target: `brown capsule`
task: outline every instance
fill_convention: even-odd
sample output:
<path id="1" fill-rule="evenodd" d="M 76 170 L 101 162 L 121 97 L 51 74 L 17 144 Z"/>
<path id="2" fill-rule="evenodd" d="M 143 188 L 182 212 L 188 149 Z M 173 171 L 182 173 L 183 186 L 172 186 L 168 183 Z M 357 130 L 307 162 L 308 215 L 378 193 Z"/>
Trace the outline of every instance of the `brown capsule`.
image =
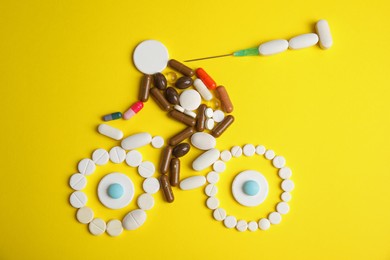
<path id="1" fill-rule="evenodd" d="M 174 147 L 173 151 L 172 152 L 173 156 L 176 156 L 174 157 L 179 158 L 187 154 L 190 150 L 190 145 L 187 143 L 181 143 Z"/>
<path id="2" fill-rule="evenodd" d="M 179 102 L 179 95 L 175 88 L 171 87 L 168 87 L 165 91 L 165 96 L 168 102 L 174 105 L 178 104 Z"/>
<path id="3" fill-rule="evenodd" d="M 164 96 L 160 91 L 160 90 L 156 88 L 152 88 L 150 91 L 151 94 L 156 103 L 158 104 L 161 109 L 167 111 L 171 109 L 171 107 L 170 103 L 166 100 Z"/>
<path id="4" fill-rule="evenodd" d="M 186 76 L 182 76 L 184 77 L 181 77 L 176 81 L 175 86 L 180 89 L 185 89 L 189 87 L 193 84 L 193 82 L 192 78 Z"/>
<path id="5" fill-rule="evenodd" d="M 192 69 L 177 61 L 177 60 L 172 59 L 168 61 L 168 66 L 172 68 L 186 76 L 191 77 L 195 75 L 195 73 Z"/>
<path id="6" fill-rule="evenodd" d="M 225 87 L 223 86 L 218 86 L 216 89 L 216 91 L 217 95 L 221 102 L 222 109 L 227 113 L 231 113 L 233 110 L 233 105 L 227 92 Z"/>
<path id="7" fill-rule="evenodd" d="M 163 175 L 161 176 L 160 177 L 160 181 L 161 185 L 164 195 L 166 201 L 170 203 L 174 201 L 174 197 L 171 186 L 169 182 L 168 177 L 167 175 Z"/>
<path id="8" fill-rule="evenodd" d="M 221 136 L 224 131 L 234 122 L 234 117 L 231 115 L 227 115 L 229 116 L 226 116 L 222 122 L 221 122 L 213 129 L 211 134 L 215 137 L 217 138 L 217 137 Z"/>
<path id="9" fill-rule="evenodd" d="M 153 76 L 151 75 L 144 75 L 142 78 L 139 93 L 139 100 L 143 102 L 145 102 L 147 101 L 149 97 L 149 93 L 151 85 L 153 78 Z"/>
<path id="10" fill-rule="evenodd" d="M 160 171 L 162 174 L 166 174 L 168 172 L 170 163 L 172 156 L 173 147 L 172 146 L 169 146 L 165 147 L 162 153 L 160 164 Z"/>
<path id="11" fill-rule="evenodd" d="M 161 73 L 157 73 L 153 75 L 154 79 L 154 86 L 161 90 L 165 90 L 167 86 L 167 80 L 163 74 Z"/>
<path id="12" fill-rule="evenodd" d="M 170 165 L 170 182 L 171 186 L 176 186 L 179 184 L 180 178 L 180 160 L 177 158 L 172 158 Z"/>
<path id="13" fill-rule="evenodd" d="M 201 104 L 198 109 L 198 112 L 196 122 L 196 129 L 199 133 L 200 132 L 204 131 L 205 127 L 205 119 L 206 121 L 205 111 L 207 107 L 205 104 Z"/>
<path id="14" fill-rule="evenodd" d="M 174 136 L 170 138 L 169 143 L 171 146 L 175 146 L 183 141 L 187 138 L 191 136 L 195 131 L 193 127 L 187 127 L 187 128 L 180 132 Z"/>
<path id="15" fill-rule="evenodd" d="M 173 110 L 169 112 L 169 116 L 174 119 L 185 124 L 189 126 L 194 126 L 196 122 L 197 121 L 193 118 L 183 113 L 176 110 Z"/>

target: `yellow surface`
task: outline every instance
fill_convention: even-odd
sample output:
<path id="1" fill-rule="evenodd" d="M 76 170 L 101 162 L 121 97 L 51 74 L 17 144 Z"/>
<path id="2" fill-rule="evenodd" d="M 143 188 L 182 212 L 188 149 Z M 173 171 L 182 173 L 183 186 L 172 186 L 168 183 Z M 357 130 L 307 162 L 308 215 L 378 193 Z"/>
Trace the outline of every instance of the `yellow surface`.
<path id="1" fill-rule="evenodd" d="M 240 1 L 199 1 L 88 1 L 2 1 L 0 5 L 0 106 L 2 113 L 2 125 L 0 129 L 2 177 L 0 184 L 1 219 L 0 246 L 0 259 L 284 259 L 390 259 L 390 184 L 389 155 L 390 109 L 389 48 L 390 36 L 389 3 L 385 1 Z M 141 75 L 132 64 L 131 57 L 133 48 L 144 39 L 159 39 L 169 48 L 170 56 L 180 60 L 226 53 L 278 38 L 288 38 L 301 33 L 313 32 L 315 22 L 322 18 L 329 19 L 335 46 L 325 52 L 318 47 L 286 52 L 272 57 L 228 58 L 191 63 L 194 68 L 202 66 L 220 83 L 227 87 L 234 103 L 236 122 L 218 141 L 219 150 L 248 143 L 262 144 L 286 157 L 296 183 L 290 212 L 280 224 L 265 232 L 243 233 L 226 229 L 212 218 L 211 213 L 205 206 L 206 197 L 201 189 L 184 192 L 174 188 L 176 199 L 174 204 L 163 203 L 162 193 L 155 194 L 156 206 L 148 213 L 148 220 L 139 230 L 126 232 L 116 239 L 105 234 L 99 237 L 90 236 L 86 225 L 79 224 L 75 218 L 76 210 L 67 203 L 71 190 L 68 186 L 68 178 L 77 171 L 77 162 L 99 147 L 108 148 L 120 144 L 95 132 L 101 116 L 109 112 L 123 111 L 136 100 Z M 259 219 L 275 208 L 280 190 L 276 172 L 263 157 L 233 159 L 218 183 L 221 206 L 239 218 Z M 271 191 L 265 203 L 255 209 L 238 206 L 230 193 L 230 185 L 236 173 L 245 169 L 255 169 L 264 173 L 270 184 Z M 168 138 L 184 127 L 170 119 L 151 100 L 141 113 L 129 121 L 118 120 L 109 124 L 124 130 L 125 134 L 145 131 Z M 90 199 L 88 205 L 103 219 L 122 218 L 126 212 L 136 207 L 135 199 L 127 209 L 114 211 L 106 209 L 96 199 L 96 184 L 106 173 L 122 170 L 131 176 L 139 195 L 142 181 L 133 168 L 112 164 L 100 168 L 89 177 L 86 192 Z M 182 177 L 194 175 L 189 166 L 199 152 L 194 150 L 183 160 Z M 146 159 L 158 162 L 159 151 L 148 147 L 140 149 Z"/>

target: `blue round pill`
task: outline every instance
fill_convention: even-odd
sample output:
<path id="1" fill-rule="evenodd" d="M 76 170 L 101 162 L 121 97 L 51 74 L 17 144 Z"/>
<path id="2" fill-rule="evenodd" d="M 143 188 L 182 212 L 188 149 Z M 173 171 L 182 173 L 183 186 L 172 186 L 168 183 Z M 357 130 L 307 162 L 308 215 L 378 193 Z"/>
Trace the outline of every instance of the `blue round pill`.
<path id="1" fill-rule="evenodd" d="M 255 181 L 251 180 L 250 181 L 246 181 L 243 185 L 243 191 L 246 195 L 250 196 L 254 196 L 259 193 L 260 188 L 259 184 Z"/>
<path id="2" fill-rule="evenodd" d="M 107 192 L 108 196 L 114 199 L 118 199 L 123 196 L 124 190 L 122 186 L 119 183 L 115 183 L 108 186 Z"/>

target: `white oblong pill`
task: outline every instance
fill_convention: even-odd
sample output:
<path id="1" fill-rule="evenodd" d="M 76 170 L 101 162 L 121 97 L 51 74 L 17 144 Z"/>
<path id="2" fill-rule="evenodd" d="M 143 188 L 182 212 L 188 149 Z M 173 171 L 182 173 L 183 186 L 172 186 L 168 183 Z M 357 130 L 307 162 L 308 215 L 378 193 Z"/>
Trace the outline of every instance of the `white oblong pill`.
<path id="1" fill-rule="evenodd" d="M 113 127 L 106 124 L 100 124 L 98 127 L 98 132 L 101 134 L 116 140 L 119 140 L 123 138 L 123 133 L 122 131 L 118 129 Z"/>
<path id="2" fill-rule="evenodd" d="M 266 159 L 271 160 L 275 157 L 275 152 L 272 150 L 267 150 L 264 155 Z"/>
<path id="3" fill-rule="evenodd" d="M 225 162 L 229 161 L 232 157 L 232 155 L 230 151 L 226 150 L 225 150 L 221 152 L 220 156 L 221 160 Z"/>
<path id="4" fill-rule="evenodd" d="M 211 171 L 213 172 L 208 173 L 206 178 L 207 180 L 210 184 L 214 184 L 218 182 L 219 180 L 219 174 L 217 172 Z"/>
<path id="5" fill-rule="evenodd" d="M 216 138 L 211 135 L 207 133 L 199 132 L 197 132 L 191 136 L 191 144 L 197 148 L 201 150 L 209 150 L 216 147 Z"/>
<path id="6" fill-rule="evenodd" d="M 224 223 L 225 227 L 229 228 L 233 228 L 235 227 L 237 223 L 237 219 L 233 216 L 226 216 L 225 220 L 224 218 Z"/>
<path id="7" fill-rule="evenodd" d="M 103 165 L 107 164 L 109 160 L 109 156 L 108 152 L 104 149 L 100 148 L 95 150 L 92 155 L 92 159 L 96 165 Z"/>
<path id="8" fill-rule="evenodd" d="M 139 133 L 129 136 L 122 140 L 121 145 L 123 149 L 127 150 L 131 150 L 139 148 L 151 143 L 152 139 L 152 137 L 149 133 L 143 132 L 141 133 Z"/>
<path id="9" fill-rule="evenodd" d="M 155 172 L 155 167 L 153 163 L 149 161 L 143 161 L 138 167 L 138 172 L 141 177 L 146 178 L 153 176 L 153 175 Z"/>
<path id="10" fill-rule="evenodd" d="M 208 118 L 212 118 L 213 114 L 213 109 L 211 108 L 206 108 L 205 112 L 205 116 Z"/>
<path id="11" fill-rule="evenodd" d="M 226 164 L 222 161 L 219 160 L 217 161 L 213 164 L 213 169 L 215 172 L 220 173 L 224 172 L 226 168 Z"/>
<path id="12" fill-rule="evenodd" d="M 106 232 L 111 236 L 114 237 L 119 236 L 123 231 L 122 222 L 120 220 L 114 219 L 115 220 L 110 220 L 107 224 Z"/>
<path id="13" fill-rule="evenodd" d="M 179 105 L 175 105 L 174 108 L 176 110 L 183 113 L 185 112 L 185 109 Z"/>
<path id="14" fill-rule="evenodd" d="M 70 197 L 70 204 L 75 208 L 80 208 L 85 206 L 87 202 L 87 196 L 82 192 L 80 191 L 76 191 L 72 193 Z"/>
<path id="15" fill-rule="evenodd" d="M 79 173 L 86 175 L 90 175 L 91 174 L 95 171 L 96 167 L 95 163 L 90 159 L 86 158 L 81 160 L 78 165 L 78 169 Z"/>
<path id="16" fill-rule="evenodd" d="M 208 184 L 205 188 L 205 193 L 206 195 L 212 197 L 210 196 L 215 196 L 217 194 L 218 190 L 217 186 L 213 184 Z"/>
<path id="17" fill-rule="evenodd" d="M 256 149 L 254 145 L 252 144 L 246 144 L 245 146 L 244 144 L 243 151 L 244 155 L 250 157 L 248 156 L 253 156 L 255 153 Z"/>
<path id="18" fill-rule="evenodd" d="M 187 110 L 186 111 L 185 109 L 184 114 L 189 116 L 193 118 L 196 118 L 197 114 L 195 112 Z"/>
<path id="19" fill-rule="evenodd" d="M 123 227 L 127 230 L 134 230 L 138 228 L 143 225 L 146 220 L 147 217 L 146 212 L 140 209 L 137 209 L 130 212 L 126 215 L 122 221 L 122 223 Z"/>
<path id="20" fill-rule="evenodd" d="M 281 199 L 285 202 L 289 202 L 291 200 L 292 196 L 290 192 L 283 192 L 281 195 Z"/>
<path id="21" fill-rule="evenodd" d="M 149 209 L 153 208 L 155 202 L 153 196 L 151 194 L 145 193 L 143 194 L 142 194 L 138 197 L 137 202 L 138 207 L 143 210 L 151 210 Z"/>
<path id="22" fill-rule="evenodd" d="M 236 228 L 238 231 L 243 232 L 247 230 L 248 226 L 248 225 L 247 221 L 243 220 L 239 220 L 237 223 Z"/>
<path id="23" fill-rule="evenodd" d="M 206 129 L 211 130 L 213 129 L 215 125 L 215 121 L 213 119 L 209 118 L 208 120 L 207 118 L 205 125 Z"/>
<path id="24" fill-rule="evenodd" d="M 120 147 L 118 146 L 114 147 L 109 151 L 109 156 L 111 161 L 114 163 L 118 164 L 123 162 L 126 158 L 126 151 Z"/>
<path id="25" fill-rule="evenodd" d="M 206 201 L 206 205 L 209 209 L 213 210 L 217 208 L 218 208 L 220 203 L 218 199 L 214 197 L 209 197 Z"/>
<path id="26" fill-rule="evenodd" d="M 241 147 L 239 146 L 234 146 L 231 148 L 231 152 L 232 156 L 237 158 L 241 156 L 243 152 Z"/>
<path id="27" fill-rule="evenodd" d="M 294 37 L 289 40 L 289 48 L 295 50 L 296 50 L 313 46 L 317 44 L 319 39 L 317 34 L 313 33 L 309 33 L 300 35 Z"/>
<path id="28" fill-rule="evenodd" d="M 163 137 L 159 136 L 156 136 L 152 138 L 151 143 L 154 148 L 161 148 L 164 144 L 165 143 Z"/>
<path id="29" fill-rule="evenodd" d="M 261 218 L 263 219 L 260 219 L 258 223 L 259 227 L 259 229 L 264 230 L 265 230 L 269 229 L 271 224 L 269 220 L 265 218 Z"/>
<path id="30" fill-rule="evenodd" d="M 210 166 L 217 161 L 220 155 L 220 151 L 214 148 L 205 152 L 199 156 L 194 160 L 192 164 L 192 168 L 196 171 L 200 171 L 205 169 Z"/>
<path id="31" fill-rule="evenodd" d="M 91 234 L 96 235 L 94 236 L 100 235 L 104 233 L 106 229 L 106 225 L 105 221 L 99 218 L 95 218 L 90 222 L 88 227 Z"/>
<path id="32" fill-rule="evenodd" d="M 248 229 L 252 232 L 256 231 L 259 227 L 258 228 L 258 223 L 256 221 L 252 221 L 248 223 Z"/>
<path id="33" fill-rule="evenodd" d="M 83 174 L 77 173 L 71 176 L 69 183 L 70 187 L 75 190 L 80 190 L 84 189 L 87 183 L 87 180 Z"/>
<path id="34" fill-rule="evenodd" d="M 289 45 L 287 40 L 281 39 L 277 40 L 274 40 L 266 42 L 260 45 L 258 49 L 260 54 L 263 55 L 271 55 L 279 53 L 284 51 L 287 50 Z"/>
<path id="35" fill-rule="evenodd" d="M 318 34 L 319 37 L 320 47 L 324 49 L 328 49 L 329 48 L 333 45 L 333 41 L 328 22 L 325 20 L 319 20 L 316 24 L 316 30 Z"/>
<path id="36" fill-rule="evenodd" d="M 138 70 L 145 74 L 151 75 L 156 73 L 161 72 L 166 68 L 169 58 L 168 50 L 161 42 L 154 40 L 146 40 L 137 45 L 133 53 L 133 60 L 134 64 Z"/>
<path id="37" fill-rule="evenodd" d="M 266 148 L 262 145 L 258 145 L 257 147 L 256 145 L 256 154 L 261 155 L 262 155 L 266 152 Z"/>
<path id="38" fill-rule="evenodd" d="M 289 212 L 290 208 L 288 204 L 289 203 L 284 202 L 280 202 L 276 205 L 276 209 L 278 213 L 283 214 L 287 214 Z"/>
<path id="39" fill-rule="evenodd" d="M 126 162 L 129 166 L 133 167 L 137 167 L 141 164 L 142 160 L 142 154 L 136 150 L 132 150 L 128 152 L 126 156 Z"/>
<path id="40" fill-rule="evenodd" d="M 82 207 L 77 210 L 76 217 L 79 222 L 83 224 L 87 224 L 91 222 L 93 220 L 94 214 L 93 210 L 91 208 L 87 207 Z"/>
<path id="41" fill-rule="evenodd" d="M 201 79 L 197 78 L 196 78 L 193 83 L 193 85 L 195 88 L 197 90 L 204 100 L 209 101 L 213 98 L 213 96 L 212 94 L 206 86 Z"/>
<path id="42" fill-rule="evenodd" d="M 186 178 L 181 181 L 179 187 L 183 190 L 189 190 L 197 188 L 203 186 L 206 182 L 206 178 L 203 176 L 192 176 L 187 178 Z"/>
<path id="43" fill-rule="evenodd" d="M 285 158 L 282 156 L 275 156 L 272 161 L 272 163 L 274 167 L 279 169 L 285 166 L 286 162 Z"/>
<path id="44" fill-rule="evenodd" d="M 213 113 L 213 120 L 217 123 L 218 123 L 222 122 L 225 116 L 224 112 L 220 110 L 215 110 Z"/>
<path id="45" fill-rule="evenodd" d="M 293 190 L 295 186 L 293 181 L 288 179 L 286 180 L 284 180 L 281 184 L 282 191 L 283 190 L 287 192 L 289 192 Z"/>
<path id="46" fill-rule="evenodd" d="M 146 193 L 153 194 L 159 191 L 160 187 L 160 183 L 159 182 L 156 178 L 152 177 L 148 177 L 150 178 L 146 178 L 143 183 L 143 189 Z"/>
<path id="47" fill-rule="evenodd" d="M 268 219 L 271 224 L 276 225 L 274 224 L 279 224 L 281 222 L 282 218 L 280 213 L 276 212 L 273 212 L 269 214 Z"/>
<path id="48" fill-rule="evenodd" d="M 292 172 L 290 168 L 288 167 L 285 167 L 281 168 L 278 172 L 279 177 L 283 179 L 288 179 L 292 176 Z"/>
<path id="49" fill-rule="evenodd" d="M 213 211 L 213 215 L 214 219 L 216 219 L 218 221 L 223 221 L 226 217 L 226 211 L 222 208 L 218 208 Z"/>
<path id="50" fill-rule="evenodd" d="M 185 90 L 181 93 L 179 98 L 180 106 L 187 110 L 191 111 L 197 109 L 201 103 L 201 97 L 198 91 L 197 91 L 193 89 L 188 89 L 186 90 Z"/>

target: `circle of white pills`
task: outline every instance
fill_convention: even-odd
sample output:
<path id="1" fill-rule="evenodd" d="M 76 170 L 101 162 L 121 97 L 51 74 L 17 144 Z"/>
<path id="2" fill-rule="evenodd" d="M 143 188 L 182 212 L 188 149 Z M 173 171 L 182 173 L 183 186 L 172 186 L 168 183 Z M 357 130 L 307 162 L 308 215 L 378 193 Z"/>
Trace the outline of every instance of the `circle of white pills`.
<path id="1" fill-rule="evenodd" d="M 161 42 L 154 40 L 146 40 L 137 45 L 134 51 L 133 56 L 133 60 L 134 64 L 139 71 L 145 74 L 151 75 L 156 73 L 161 72 L 166 68 L 169 58 L 168 50 Z"/>
<path id="2" fill-rule="evenodd" d="M 256 146 L 256 154 L 259 155 L 263 155 L 265 153 L 266 149 L 263 145 L 260 145 Z"/>
<path id="3" fill-rule="evenodd" d="M 80 208 L 85 206 L 87 202 L 87 196 L 82 192 L 80 191 L 76 191 L 72 193 L 70 197 L 70 204 L 75 208 Z"/>
<path id="4" fill-rule="evenodd" d="M 243 220 L 239 220 L 237 223 L 236 228 L 238 231 L 243 232 L 247 230 L 248 226 L 248 225 L 247 221 Z"/>
<path id="5" fill-rule="evenodd" d="M 206 178 L 209 183 L 212 184 L 217 183 L 219 180 L 219 174 L 217 172 L 211 171 L 211 172 L 207 174 Z"/>
<path id="6" fill-rule="evenodd" d="M 286 163 L 286 161 L 284 157 L 282 156 L 275 156 L 272 161 L 274 167 L 279 168 L 279 169 L 283 167 L 284 167 L 284 166 Z"/>
<path id="7" fill-rule="evenodd" d="M 206 204 L 208 208 L 213 210 L 219 207 L 219 200 L 217 198 L 213 197 L 209 197 L 206 201 Z"/>
<path id="8" fill-rule="evenodd" d="M 87 180 L 85 176 L 85 175 L 78 173 L 74 174 L 73 174 L 70 179 L 69 182 L 70 187 L 75 190 L 80 190 L 84 189 L 87 184 Z"/>
<path id="9" fill-rule="evenodd" d="M 279 224 L 281 222 L 282 218 L 280 213 L 276 212 L 272 212 L 272 214 L 271 212 L 268 218 L 269 222 L 274 225 L 277 224 Z"/>
<path id="10" fill-rule="evenodd" d="M 254 145 L 250 144 L 246 144 L 243 148 L 243 151 L 244 155 L 250 157 L 248 156 L 252 156 L 254 155 L 256 150 Z"/>
<path id="11" fill-rule="evenodd" d="M 275 152 L 272 150 L 267 150 L 265 153 L 265 158 L 269 160 L 272 160 L 275 156 Z"/>
<path id="12" fill-rule="evenodd" d="M 214 210 L 213 213 L 213 217 L 218 221 L 223 221 L 226 217 L 226 211 L 222 208 L 218 208 Z"/>
<path id="13" fill-rule="evenodd" d="M 281 187 L 284 191 L 289 192 L 293 190 L 294 189 L 294 185 L 293 181 L 289 180 L 289 179 L 285 180 L 284 180 L 281 185 Z"/>
<path id="14" fill-rule="evenodd" d="M 138 197 L 137 202 L 138 207 L 143 210 L 151 210 L 149 209 L 153 208 L 155 201 L 154 203 L 154 199 L 152 195 L 147 193 L 143 193 L 145 194 L 142 194 Z"/>
<path id="15" fill-rule="evenodd" d="M 232 156 L 237 158 L 241 156 L 243 152 L 241 147 L 239 146 L 234 146 L 231 148 L 231 152 Z"/>
<path id="16" fill-rule="evenodd" d="M 94 213 L 92 209 L 88 207 L 82 207 L 77 210 L 76 217 L 79 222 L 83 224 L 87 224 L 93 220 L 94 214 Z"/>
<path id="17" fill-rule="evenodd" d="M 119 146 L 115 146 L 117 147 L 113 147 L 109 152 L 109 155 L 110 159 L 112 162 L 117 164 L 121 163 L 125 160 L 126 156 L 126 151 L 122 148 Z"/>
<path id="18" fill-rule="evenodd" d="M 133 167 L 137 167 L 141 164 L 142 160 L 142 154 L 136 150 L 131 150 L 133 151 L 129 151 L 126 156 L 126 162 L 129 166 Z"/>
<path id="19" fill-rule="evenodd" d="M 213 170 L 216 172 L 220 173 L 224 172 L 226 168 L 226 164 L 222 161 L 219 160 L 217 161 L 213 164 Z"/>
<path id="20" fill-rule="evenodd" d="M 280 169 L 278 173 L 280 178 L 284 179 L 288 179 L 291 178 L 292 172 L 290 168 L 288 167 L 284 167 Z"/>
<path id="21" fill-rule="evenodd" d="M 212 197 L 216 195 L 218 191 L 217 185 L 216 187 L 214 184 L 208 184 L 205 188 L 205 192 L 207 196 Z"/>
<path id="22" fill-rule="evenodd" d="M 120 235 L 123 231 L 122 222 L 116 219 L 112 219 L 114 220 L 111 220 L 107 223 L 106 232 L 111 236 L 115 237 Z"/>
<path id="23" fill-rule="evenodd" d="M 232 216 L 227 216 L 224 220 L 224 225 L 228 228 L 234 228 L 236 226 L 237 222 L 237 221 L 236 217 Z"/>
<path id="24" fill-rule="evenodd" d="M 290 192 L 283 192 L 281 195 L 281 199 L 285 202 L 289 202 L 290 201 L 292 197 Z"/>
<path id="25" fill-rule="evenodd" d="M 95 171 L 96 167 L 95 163 L 90 159 L 82 159 L 79 163 L 78 165 L 78 169 L 79 173 L 85 175 L 89 175 L 91 174 Z"/>
<path id="26" fill-rule="evenodd" d="M 164 137 L 158 136 L 154 136 L 151 142 L 151 143 L 154 148 L 159 148 L 163 147 L 163 146 L 165 142 L 163 138 Z"/>
<path id="27" fill-rule="evenodd" d="M 99 166 L 107 164 L 109 160 L 109 156 L 108 152 L 104 149 L 100 148 L 95 150 L 92 155 L 92 159 L 96 165 L 100 165 Z"/>
<path id="28" fill-rule="evenodd" d="M 261 218 L 263 219 L 260 219 L 258 225 L 259 225 L 259 229 L 264 230 L 265 230 L 269 229 L 271 224 L 269 220 L 265 218 Z"/>
<path id="29" fill-rule="evenodd" d="M 221 152 L 220 156 L 221 160 L 225 162 L 229 161 L 232 157 L 232 155 L 230 151 L 226 150 L 225 150 Z"/>
<path id="30" fill-rule="evenodd" d="M 160 184 L 158 180 L 156 178 L 152 177 L 145 179 L 143 183 L 143 189 L 146 193 L 153 194 L 157 192 L 160 188 Z"/>
<path id="31" fill-rule="evenodd" d="M 220 110 L 215 110 L 213 113 L 212 117 L 215 122 L 218 123 L 222 122 L 225 116 L 224 112 Z"/>
<path id="32" fill-rule="evenodd" d="M 89 224 L 89 229 L 90 233 L 97 236 L 98 235 L 100 235 L 104 233 L 106 229 L 106 225 L 105 221 L 99 218 L 94 218 Z"/>
<path id="33" fill-rule="evenodd" d="M 290 209 L 289 205 L 285 202 L 279 202 L 276 207 L 278 213 L 283 214 L 283 215 L 288 213 Z"/>
<path id="34" fill-rule="evenodd" d="M 248 223 L 248 230 L 253 231 L 251 232 L 257 231 L 258 227 L 258 223 L 256 221 L 252 221 Z"/>

